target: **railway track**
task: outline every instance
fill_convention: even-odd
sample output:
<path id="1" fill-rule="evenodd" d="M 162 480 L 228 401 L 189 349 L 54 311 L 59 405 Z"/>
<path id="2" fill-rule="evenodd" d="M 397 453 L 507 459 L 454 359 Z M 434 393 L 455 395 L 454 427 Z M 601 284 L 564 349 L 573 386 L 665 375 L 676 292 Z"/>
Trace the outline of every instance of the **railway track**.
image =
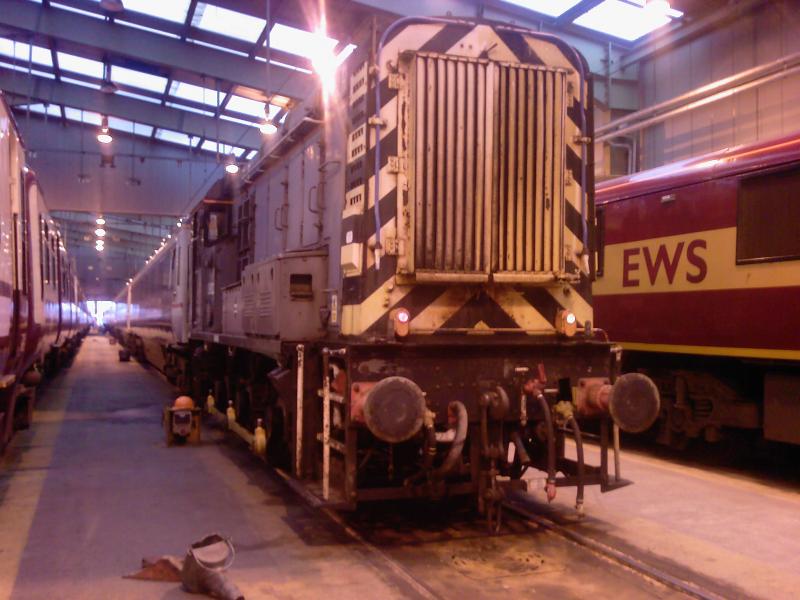
<path id="1" fill-rule="evenodd" d="M 611 546 L 598 540 L 558 524 L 544 516 L 533 512 L 519 503 L 514 501 L 504 502 L 504 507 L 525 519 L 548 531 L 588 550 L 613 561 L 637 573 L 641 576 L 687 596 L 701 600 L 724 600 L 725 597 L 698 584 L 672 575 L 660 568 L 630 553 Z"/>
<path id="2" fill-rule="evenodd" d="M 674 598 L 686 597 L 704 600 L 722 600 L 730 595 L 709 589 L 699 582 L 673 575 L 646 558 L 581 533 L 533 511 L 518 499 L 509 500 L 504 505 L 507 514 L 514 517 L 506 519 L 501 533 L 493 535 L 487 532 L 484 521 L 474 513 L 459 513 L 448 522 L 434 525 L 409 508 L 396 510 L 397 504 L 384 511 L 367 510 L 352 514 L 339 512 L 323 505 L 318 499 L 283 470 L 268 466 L 269 472 L 281 479 L 308 508 L 316 512 L 354 543 L 382 574 L 391 578 L 406 595 L 426 600 L 432 600 L 464 595 L 457 590 L 442 590 L 440 585 L 432 585 L 429 571 L 440 567 L 436 560 L 450 555 L 457 564 L 466 544 L 488 552 L 486 561 L 460 560 L 461 566 L 473 564 L 479 572 L 477 579 L 489 572 L 495 574 L 487 578 L 501 579 L 507 577 L 504 589 L 509 587 L 510 576 L 530 574 L 536 570 L 509 569 L 507 573 L 501 565 L 492 565 L 492 550 L 509 544 L 514 550 L 503 554 L 501 560 L 521 551 L 530 563 L 530 556 L 543 556 L 535 568 L 540 569 L 547 563 L 542 547 L 559 545 L 570 548 L 570 552 L 562 551 L 557 568 L 568 574 L 564 579 L 569 580 L 574 570 L 588 561 L 603 564 L 608 577 L 608 563 L 614 564 L 619 572 L 613 576 L 616 585 L 621 573 L 628 574 L 622 585 L 628 592 L 613 589 L 620 598 L 649 596 Z M 415 559 L 427 545 L 437 547 L 437 552 L 431 553 L 433 566 L 428 569 L 421 568 Z M 246 447 L 241 437 L 227 430 L 227 439 L 235 439 L 241 447 Z M 525 553 L 526 540 L 539 545 L 537 549 Z M 645 584 L 637 589 L 632 578 Z M 438 578 L 447 577 L 446 572 L 440 570 Z"/>

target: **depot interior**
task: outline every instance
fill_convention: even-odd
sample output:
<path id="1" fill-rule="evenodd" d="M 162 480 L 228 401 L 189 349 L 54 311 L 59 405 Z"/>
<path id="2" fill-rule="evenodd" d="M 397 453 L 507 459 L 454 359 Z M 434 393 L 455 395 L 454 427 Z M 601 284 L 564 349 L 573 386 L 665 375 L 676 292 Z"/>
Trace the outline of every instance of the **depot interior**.
<path id="1" fill-rule="evenodd" d="M 24 142 L 27 163 L 36 175 L 71 258 L 96 326 L 100 328 L 137 274 L 189 223 L 192 212 L 220 180 L 236 188 L 250 179 L 295 136 L 293 110 L 319 120 L 304 101 L 322 89 L 333 101 L 346 99 L 346 81 L 339 71 L 369 33 L 405 16 L 440 16 L 493 21 L 556 35 L 581 52 L 591 73 L 594 102 L 594 182 L 598 187 L 610 180 L 632 182 L 667 169 L 681 173 L 681 167 L 714 152 L 789 138 L 800 126 L 800 4 L 794 0 L 455 0 L 444 2 L 400 2 L 385 0 L 168 0 L 0 0 L 0 87 Z M 699 277 L 713 260 L 687 238 L 678 277 Z M 654 255 L 606 255 L 625 262 L 625 286 L 647 277 Z M 786 286 L 797 285 L 797 262 L 785 262 Z M 711 444 L 719 432 L 710 428 L 692 435 Z M 794 350 L 783 348 L 787 360 L 799 360 L 796 340 Z M 796 361 L 780 367 L 796 377 Z M 785 438 L 800 442 L 797 432 Z M 675 200 L 664 193 L 662 204 Z"/>
<path id="2" fill-rule="evenodd" d="M 0 28 L 0 85 L 24 136 L 28 157 L 47 194 L 50 209 L 65 231 L 86 294 L 100 323 L 107 305 L 172 233 L 229 165 L 237 166 L 240 178 L 280 140 L 285 116 L 320 84 L 315 64 L 334 70 L 354 50 L 354 43 L 375 19 L 387 22 L 402 15 L 394 2 L 327 1 L 324 14 L 313 3 L 275 2 L 267 33 L 264 7 L 256 2 L 217 2 L 129 0 L 123 3 L 82 0 L 46 1 L 8 2 Z M 777 137 L 795 130 L 797 78 L 794 65 L 796 8 L 792 2 L 727 2 L 720 0 L 658 2 L 639 0 L 501 0 L 448 3 L 448 14 L 470 18 L 477 16 L 557 34 L 584 53 L 595 82 L 595 181 L 651 169 L 719 149 Z M 141 42 L 136 49 L 113 38 L 118 29 Z M 191 52 L 202 47 L 206 63 L 192 65 Z M 38 11 L 47 11 L 47 27 L 36 25 Z M 268 36 L 270 63 L 266 62 Z"/>

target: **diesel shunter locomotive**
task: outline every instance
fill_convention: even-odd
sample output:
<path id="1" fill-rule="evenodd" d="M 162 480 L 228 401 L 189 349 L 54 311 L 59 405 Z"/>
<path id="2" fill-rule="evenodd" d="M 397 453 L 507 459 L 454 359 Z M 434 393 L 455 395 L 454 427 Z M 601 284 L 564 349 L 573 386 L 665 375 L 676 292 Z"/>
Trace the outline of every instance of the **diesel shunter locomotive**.
<path id="1" fill-rule="evenodd" d="M 227 413 L 232 429 L 247 438 L 261 426 L 268 435 L 265 456 L 327 502 L 341 506 L 377 499 L 473 494 L 490 517 L 508 489 L 522 487 L 529 466 L 547 472 L 547 497 L 555 497 L 557 486 L 578 486 L 578 507 L 582 505 L 583 485 L 599 484 L 604 492 L 628 483 L 609 473 L 608 456 L 615 427 L 636 431 L 648 427 L 658 412 L 658 393 L 646 376 L 618 376 L 620 352 L 593 323 L 591 284 L 594 277 L 592 147 L 592 92 L 588 66 L 578 52 L 553 36 L 505 25 L 410 17 L 372 34 L 339 71 L 339 93 L 327 97 L 321 91 L 291 111 L 280 135 L 246 173 L 219 181 L 192 213 L 188 222 L 121 294 L 117 329 L 127 342 L 200 400 L 208 395 L 213 409 Z M 601 465 L 585 465 L 579 422 L 599 419 Z M 578 458 L 568 458 L 566 437 L 574 436 Z"/>

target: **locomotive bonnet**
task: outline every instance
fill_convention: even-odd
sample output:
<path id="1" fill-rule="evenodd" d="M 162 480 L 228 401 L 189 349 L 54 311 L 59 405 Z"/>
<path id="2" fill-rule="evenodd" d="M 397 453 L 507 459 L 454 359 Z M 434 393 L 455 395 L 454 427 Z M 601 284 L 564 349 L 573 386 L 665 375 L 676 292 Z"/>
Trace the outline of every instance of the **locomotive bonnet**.
<path id="1" fill-rule="evenodd" d="M 284 468 L 325 501 L 345 507 L 376 499 L 473 493 L 490 518 L 509 489 L 523 487 L 529 467 L 547 472 L 548 498 L 559 485 L 577 485 L 580 507 L 585 484 L 598 484 L 605 491 L 628 483 L 608 473 L 614 414 L 628 430 L 648 427 L 658 410 L 658 392 L 635 377 L 617 380 L 620 351 L 593 323 L 591 287 L 594 276 L 592 148 L 592 86 L 588 67 L 578 52 L 554 36 L 500 24 L 431 18 L 405 18 L 372 33 L 339 69 L 336 93 L 321 91 L 290 111 L 281 131 L 250 168 L 217 184 L 190 216 L 191 235 L 176 236 L 147 268 L 171 264 L 163 289 L 182 301 L 172 324 L 188 334 L 160 346 L 166 371 L 201 400 L 211 391 L 217 410 L 233 408 L 238 426 L 251 432 L 260 418 L 268 431 L 267 459 Z M 589 418 L 599 423 L 602 461 L 599 468 L 584 464 L 579 422 Z M 565 437 L 574 437 L 579 458 L 566 458 Z M 147 269 L 130 285 L 132 307 Z M 133 327 L 124 335 L 135 345 L 146 333 Z"/>

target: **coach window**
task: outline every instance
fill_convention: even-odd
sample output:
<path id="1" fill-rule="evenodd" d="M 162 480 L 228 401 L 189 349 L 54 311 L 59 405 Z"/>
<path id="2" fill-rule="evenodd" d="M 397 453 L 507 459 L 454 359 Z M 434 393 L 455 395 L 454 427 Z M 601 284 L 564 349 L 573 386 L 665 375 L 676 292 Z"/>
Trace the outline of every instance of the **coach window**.
<path id="1" fill-rule="evenodd" d="M 800 167 L 794 168 L 743 179 L 740 184 L 738 196 L 737 219 L 736 260 L 737 264 L 791 260 L 800 259 L 800 188 Z"/>

